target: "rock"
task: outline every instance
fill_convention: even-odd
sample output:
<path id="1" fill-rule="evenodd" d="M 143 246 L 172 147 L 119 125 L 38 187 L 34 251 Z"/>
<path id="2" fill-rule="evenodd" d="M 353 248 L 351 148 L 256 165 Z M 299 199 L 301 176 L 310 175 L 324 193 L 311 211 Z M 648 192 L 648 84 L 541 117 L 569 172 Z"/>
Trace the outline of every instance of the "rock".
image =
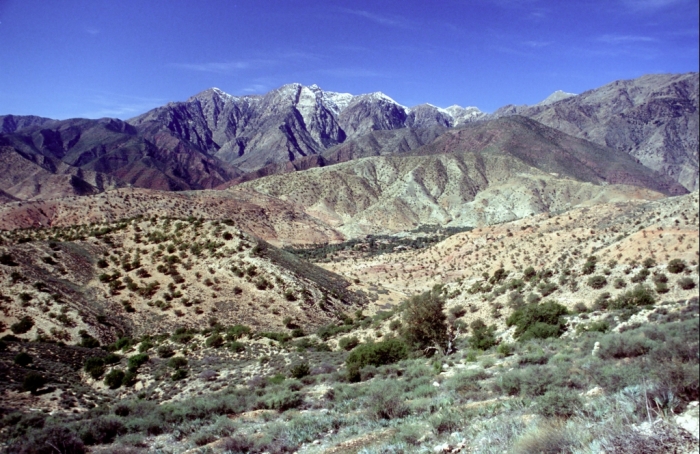
<path id="1" fill-rule="evenodd" d="M 597 356 L 597 353 L 600 348 L 600 342 L 595 342 L 594 347 L 591 354 L 593 355 L 591 356 Z"/>
<path id="2" fill-rule="evenodd" d="M 438 445 L 433 448 L 433 452 L 438 453 L 448 452 L 450 451 L 450 447 L 448 443 L 443 443 L 445 444 Z"/>
<path id="3" fill-rule="evenodd" d="M 596 386 L 585 393 L 585 396 L 590 397 L 595 397 L 599 396 L 604 395 L 604 390 L 600 386 Z"/>
<path id="4" fill-rule="evenodd" d="M 435 381 L 431 384 L 435 387 L 440 387 L 440 384 L 436 381 Z"/>
<path id="5" fill-rule="evenodd" d="M 688 408 L 682 414 L 675 416 L 675 420 L 676 424 L 689 432 L 696 439 L 700 439 L 700 416 L 699 412 L 698 401 L 689 403 Z"/>

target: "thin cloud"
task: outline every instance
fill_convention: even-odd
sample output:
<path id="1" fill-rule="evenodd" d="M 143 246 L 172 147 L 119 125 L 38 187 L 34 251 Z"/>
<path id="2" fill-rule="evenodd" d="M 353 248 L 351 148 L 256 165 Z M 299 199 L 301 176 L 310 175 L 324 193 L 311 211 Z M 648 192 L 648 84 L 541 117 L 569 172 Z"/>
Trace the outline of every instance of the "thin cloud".
<path id="1" fill-rule="evenodd" d="M 160 98 L 156 98 L 132 96 L 108 92 L 98 92 L 86 101 L 94 106 L 91 110 L 81 113 L 79 116 L 87 118 L 93 118 L 114 117 L 123 119 L 134 117 L 158 106 L 163 105 L 166 101 Z"/>
<path id="2" fill-rule="evenodd" d="M 347 14 L 358 16 L 383 26 L 399 28 L 410 28 L 410 21 L 402 17 L 394 16 L 380 15 L 363 10 L 343 9 L 340 10 Z"/>
<path id="3" fill-rule="evenodd" d="M 173 64 L 172 66 L 182 69 L 190 70 L 194 71 L 215 73 L 222 74 L 230 73 L 253 68 L 256 66 L 261 66 L 261 63 L 271 64 L 272 62 L 267 61 L 263 62 L 259 61 L 226 61 L 222 62 L 190 63 L 181 63 Z"/>
<path id="4" fill-rule="evenodd" d="M 630 35 L 621 35 L 608 34 L 597 37 L 597 41 L 609 44 L 624 44 L 645 43 L 654 42 L 658 40 L 651 37 L 646 36 Z"/>
<path id="5" fill-rule="evenodd" d="M 386 73 L 380 72 L 373 70 L 369 69 L 357 68 L 336 68 L 334 69 L 326 69 L 318 71 L 318 73 L 335 77 L 356 78 L 370 77 L 377 78 L 382 78 L 391 77 Z"/>
<path id="6" fill-rule="evenodd" d="M 542 48 L 550 45 L 553 43 L 550 41 L 536 41 L 530 40 L 532 41 L 525 41 L 521 43 L 524 46 L 532 48 Z"/>
<path id="7" fill-rule="evenodd" d="M 628 9 L 637 12 L 652 12 L 657 10 L 662 9 L 679 4 L 688 3 L 690 2 L 686 0 L 622 0 L 623 5 Z"/>
<path id="8" fill-rule="evenodd" d="M 95 28 L 88 28 L 84 31 L 87 33 L 91 35 L 96 35 L 100 33 L 100 30 Z"/>
<path id="9" fill-rule="evenodd" d="M 253 84 L 240 90 L 242 93 L 257 94 L 265 93 L 269 91 L 270 90 L 268 86 L 267 85 L 259 84 Z"/>

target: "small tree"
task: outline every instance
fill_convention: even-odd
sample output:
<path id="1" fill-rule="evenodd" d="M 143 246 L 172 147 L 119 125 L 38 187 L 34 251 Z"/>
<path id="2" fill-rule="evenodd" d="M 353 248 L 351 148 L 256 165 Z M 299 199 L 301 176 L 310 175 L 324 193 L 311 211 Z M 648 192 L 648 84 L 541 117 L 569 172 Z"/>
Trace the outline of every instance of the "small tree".
<path id="1" fill-rule="evenodd" d="M 416 349 L 425 350 L 435 349 L 445 353 L 449 342 L 447 318 L 443 311 L 445 306 L 445 300 L 440 296 L 438 288 L 434 288 L 433 290 L 413 297 L 408 300 L 405 307 L 403 317 L 403 335 L 409 345 Z"/>
<path id="2" fill-rule="evenodd" d="M 682 272 L 686 269 L 686 264 L 683 260 L 679 259 L 674 259 L 669 262 L 667 266 L 667 270 L 671 273 L 676 274 L 678 274 Z"/>

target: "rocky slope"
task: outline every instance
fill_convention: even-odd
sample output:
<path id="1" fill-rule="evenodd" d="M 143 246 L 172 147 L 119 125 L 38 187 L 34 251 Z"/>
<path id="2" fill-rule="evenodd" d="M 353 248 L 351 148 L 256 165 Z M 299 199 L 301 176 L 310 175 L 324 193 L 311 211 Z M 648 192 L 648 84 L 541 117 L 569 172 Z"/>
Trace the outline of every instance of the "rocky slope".
<path id="1" fill-rule="evenodd" d="M 364 303 L 363 297 L 347 290 L 349 282 L 336 275 L 304 262 L 245 233 L 232 221 L 171 220 L 152 217 L 107 224 L 75 225 L 71 227 L 10 232 L 0 234 L 0 298 L 3 314 L 0 334 L 10 334 L 10 326 L 25 317 L 30 317 L 32 325 L 26 332 L 14 333 L 28 339 L 38 337 L 54 341 L 75 342 L 80 339 L 80 330 L 84 330 L 103 343 L 113 342 L 122 333 L 137 335 L 170 332 L 177 326 L 200 327 L 213 316 L 225 324 L 245 324 L 259 330 L 284 331 L 283 319 L 291 316 L 299 327 L 312 328 L 330 322 L 338 310 L 354 310 Z"/>
<path id="2" fill-rule="evenodd" d="M 342 235 L 322 222 L 306 214 L 300 209 L 278 199 L 242 190 L 232 193 L 224 191 L 187 191 L 177 192 L 159 191 L 131 188 L 124 188 L 87 197 L 68 197 L 43 201 L 8 203 L 0 206 L 0 229 L 11 230 L 52 227 L 66 227 L 86 223 L 113 223 L 125 219 L 143 216 L 156 216 L 168 218 L 192 218 L 221 221 L 232 220 L 243 230 L 276 245 L 336 242 L 343 240 Z"/>
<path id="3" fill-rule="evenodd" d="M 636 79 L 616 81 L 599 88 L 554 102 L 542 103 L 535 106 L 506 106 L 493 114 L 497 116 L 516 114 L 526 116 L 567 133 L 606 146 L 630 153 L 648 167 L 662 172 L 670 176 L 690 190 L 698 189 L 698 176 L 699 84 L 699 73 L 646 75 Z"/>
<path id="4" fill-rule="evenodd" d="M 281 176 L 272 176 L 246 183 L 240 186 L 293 203 L 308 213 L 352 236 L 369 232 L 407 230 L 423 224 L 451 225 L 483 225 L 511 220 L 546 211 L 562 211 L 576 205 L 634 198 L 658 198 L 665 194 L 686 193 L 681 186 L 635 162 L 629 155 L 569 136 L 522 117 L 513 117 L 450 130 L 429 144 L 408 154 L 365 158 L 337 165 Z"/>

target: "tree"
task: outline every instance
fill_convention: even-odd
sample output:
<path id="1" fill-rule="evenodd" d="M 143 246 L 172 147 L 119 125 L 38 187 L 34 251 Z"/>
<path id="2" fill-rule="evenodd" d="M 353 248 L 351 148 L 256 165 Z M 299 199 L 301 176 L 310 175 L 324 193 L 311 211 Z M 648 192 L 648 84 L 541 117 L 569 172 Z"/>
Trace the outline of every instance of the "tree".
<path id="1" fill-rule="evenodd" d="M 445 302 L 440 293 L 441 288 L 437 287 L 430 291 L 414 296 L 407 301 L 404 311 L 403 318 L 404 326 L 403 335 L 409 345 L 416 349 L 425 350 L 436 349 L 445 354 L 448 347 L 449 340 L 447 317 L 444 312 Z"/>

